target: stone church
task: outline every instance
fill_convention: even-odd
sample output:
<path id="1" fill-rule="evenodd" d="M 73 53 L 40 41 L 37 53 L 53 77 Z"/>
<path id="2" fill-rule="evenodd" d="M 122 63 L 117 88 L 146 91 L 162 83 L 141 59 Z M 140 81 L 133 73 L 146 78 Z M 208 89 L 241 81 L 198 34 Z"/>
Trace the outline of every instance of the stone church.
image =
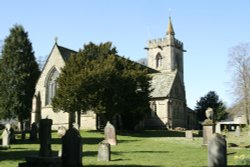
<path id="1" fill-rule="evenodd" d="M 175 38 L 175 34 L 171 20 L 169 17 L 168 29 L 164 38 L 148 41 L 148 46 L 145 48 L 148 52 L 148 67 L 155 70 L 156 72 L 148 75 L 152 75 L 151 86 L 152 88 L 150 105 L 152 110 L 151 113 L 140 125 L 147 129 L 172 129 L 177 127 L 181 127 L 191 129 L 195 128 L 196 121 L 196 117 L 193 111 L 187 107 L 186 101 L 184 79 L 184 71 L 183 52 L 186 52 L 183 48 L 183 43 Z M 31 123 L 37 122 L 42 118 L 49 118 L 53 119 L 53 124 L 52 128 L 56 129 L 60 126 L 67 126 L 68 122 L 68 114 L 62 111 L 58 113 L 53 112 L 51 104 L 53 98 L 56 92 L 57 85 L 55 80 L 59 77 L 61 69 L 64 67 L 65 63 L 71 54 L 75 54 L 76 52 L 70 49 L 60 46 L 56 43 L 55 43 L 49 55 L 36 85 L 36 89 L 33 102 L 31 117 Z M 82 129 L 97 129 L 99 126 L 100 118 L 93 111 L 89 111 L 81 115 L 80 124 Z"/>

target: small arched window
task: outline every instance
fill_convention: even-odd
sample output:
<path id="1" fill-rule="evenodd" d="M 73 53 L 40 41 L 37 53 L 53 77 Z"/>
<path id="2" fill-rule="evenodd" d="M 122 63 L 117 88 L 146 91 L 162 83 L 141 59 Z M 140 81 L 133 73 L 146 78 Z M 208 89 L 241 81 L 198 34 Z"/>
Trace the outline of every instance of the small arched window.
<path id="1" fill-rule="evenodd" d="M 156 56 L 156 68 L 163 66 L 162 65 L 162 56 L 158 53 Z"/>
<path id="2" fill-rule="evenodd" d="M 57 86 L 56 80 L 59 76 L 59 73 L 56 68 L 53 68 L 49 74 L 48 74 L 46 86 L 46 96 L 45 105 L 50 105 L 52 103 L 52 99 L 55 95 Z"/>

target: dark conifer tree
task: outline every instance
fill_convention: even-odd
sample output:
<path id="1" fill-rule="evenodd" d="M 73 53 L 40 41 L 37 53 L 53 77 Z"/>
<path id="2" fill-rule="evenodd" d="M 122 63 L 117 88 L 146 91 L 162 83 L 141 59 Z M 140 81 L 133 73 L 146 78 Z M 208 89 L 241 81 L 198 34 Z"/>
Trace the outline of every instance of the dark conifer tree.
<path id="1" fill-rule="evenodd" d="M 21 130 L 23 130 L 23 121 L 29 118 L 31 112 L 32 104 L 32 100 L 35 89 L 35 85 L 39 75 L 39 70 L 38 65 L 35 59 L 34 54 L 31 43 L 28 37 L 28 34 L 21 25 L 16 25 L 10 29 L 10 35 L 5 39 L 2 51 L 2 57 L 0 63 L 0 80 L 1 78 L 0 87 L 0 113 L 1 118 L 9 119 L 16 118 L 20 121 L 21 125 Z"/>
<path id="2" fill-rule="evenodd" d="M 205 112 L 208 107 L 212 108 L 214 112 L 214 118 L 213 116 L 214 121 L 219 121 L 225 119 L 227 115 L 226 108 L 223 102 L 220 100 L 218 95 L 214 91 L 210 91 L 203 97 L 201 97 L 199 101 L 198 100 L 195 109 L 196 113 L 197 111 L 198 121 L 203 122 L 206 118 Z"/>
<path id="3" fill-rule="evenodd" d="M 58 80 L 58 89 L 56 95 L 53 100 L 53 104 L 54 110 L 62 110 L 71 113 L 79 112 L 84 112 L 88 110 L 92 110 L 97 113 L 101 113 L 105 115 L 107 120 L 112 121 L 113 116 L 117 114 L 122 116 L 125 128 L 132 129 L 139 121 L 143 119 L 146 113 L 150 111 L 149 104 L 149 78 L 147 74 L 147 70 L 141 66 L 117 55 L 117 52 L 110 42 L 108 42 L 103 44 L 97 45 L 90 43 L 84 46 L 83 50 L 80 50 L 76 55 L 72 55 L 62 70 L 62 72 Z"/>

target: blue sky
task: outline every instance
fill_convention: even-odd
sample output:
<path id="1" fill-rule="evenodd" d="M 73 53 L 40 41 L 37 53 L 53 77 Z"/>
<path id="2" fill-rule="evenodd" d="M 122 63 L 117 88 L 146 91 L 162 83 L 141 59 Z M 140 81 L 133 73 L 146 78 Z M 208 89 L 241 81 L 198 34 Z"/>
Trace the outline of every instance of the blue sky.
<path id="1" fill-rule="evenodd" d="M 170 14 L 169 9 L 171 7 L 171 15 L 175 33 L 175 37 L 184 43 L 184 47 L 187 51 L 184 55 L 184 70 L 187 101 L 188 105 L 192 108 L 196 105 L 196 101 L 211 90 L 216 91 L 220 98 L 229 106 L 233 103 L 234 97 L 231 93 L 231 74 L 228 69 L 228 53 L 230 48 L 236 45 L 250 41 L 250 1 L 244 0 L 211 0 L 207 1 L 189 0 L 187 1 L 175 0 L 74 0 L 69 1 L 63 0 L 57 0 L 51 1 L 47 0 L 39 1 L 25 0 L 27 1 L 9 0 L 1 1 L 0 10 L 0 40 L 4 40 L 9 33 L 9 29 L 15 24 L 22 24 L 29 35 L 36 57 L 47 56 L 50 52 L 54 43 L 55 36 L 57 36 L 59 45 L 75 50 L 82 48 L 83 44 L 87 43 L 91 41 L 97 43 L 111 41 L 117 47 L 119 54 L 134 60 L 147 57 L 147 53 L 145 49 L 148 39 L 155 39 L 164 37 L 166 32 L 168 22 L 168 18 Z"/>

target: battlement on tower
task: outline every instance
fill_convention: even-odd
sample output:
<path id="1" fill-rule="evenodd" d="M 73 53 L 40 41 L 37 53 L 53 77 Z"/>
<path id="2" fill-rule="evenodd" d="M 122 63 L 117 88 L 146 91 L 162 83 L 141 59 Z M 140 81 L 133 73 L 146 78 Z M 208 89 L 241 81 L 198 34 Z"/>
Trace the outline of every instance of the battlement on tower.
<path id="1" fill-rule="evenodd" d="M 149 40 L 148 43 L 148 47 L 151 48 L 155 48 L 160 46 L 161 47 L 169 46 L 170 44 L 168 38 L 159 38 L 157 39 Z M 172 45 L 171 43 L 171 45 L 179 49 L 183 50 L 183 43 L 180 41 L 174 38 L 173 41 L 174 41 Z"/>

